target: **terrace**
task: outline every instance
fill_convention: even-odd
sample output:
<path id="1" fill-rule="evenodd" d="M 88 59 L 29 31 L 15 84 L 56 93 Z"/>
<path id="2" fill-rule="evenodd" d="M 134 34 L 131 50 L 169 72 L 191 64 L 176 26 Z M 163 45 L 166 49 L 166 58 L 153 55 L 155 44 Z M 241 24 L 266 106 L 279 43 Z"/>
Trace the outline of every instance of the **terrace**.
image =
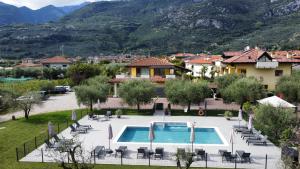
<path id="1" fill-rule="evenodd" d="M 103 146 L 107 149 L 109 146 L 108 133 L 107 129 L 109 124 L 111 124 L 114 137 L 111 142 L 110 147 L 113 151 L 120 146 L 127 146 L 128 152 L 122 160 L 123 164 L 130 165 L 148 165 L 148 159 L 137 159 L 137 149 L 140 147 L 150 147 L 149 142 L 120 142 L 119 139 L 127 126 L 143 126 L 148 127 L 150 123 L 155 121 L 180 122 L 195 122 L 195 128 L 215 128 L 222 142 L 221 144 L 204 144 L 195 142 L 194 149 L 204 149 L 207 154 L 208 152 L 207 166 L 210 167 L 234 168 L 235 163 L 222 161 L 222 159 L 217 150 L 224 149 L 231 152 L 230 133 L 233 125 L 237 125 L 238 121 L 233 119 L 229 121 L 222 117 L 206 117 L 184 116 L 123 116 L 119 119 L 114 117 L 107 120 L 102 116 L 100 121 L 92 120 L 85 116 L 78 122 L 81 124 L 88 124 L 92 126 L 92 129 L 85 134 L 79 134 L 76 136 L 81 143 L 84 149 L 88 153 L 85 153 L 86 158 L 90 157 L 90 154 L 96 146 Z M 237 168 L 264 168 L 266 155 L 268 155 L 268 168 L 276 168 L 280 160 L 280 149 L 272 144 L 271 142 L 267 142 L 267 146 L 248 145 L 241 137 L 240 133 L 235 135 L 233 147 L 233 153 L 237 150 L 243 150 L 251 153 L 251 163 L 237 163 Z M 157 147 L 163 147 L 165 154 L 163 160 L 151 159 L 151 165 L 160 166 L 176 166 L 175 155 L 177 148 L 183 148 L 187 150 L 191 150 L 191 143 L 162 143 L 159 141 L 155 141 L 159 136 L 153 140 L 153 150 Z M 41 162 L 43 157 L 43 162 L 55 162 L 55 157 L 52 155 L 55 150 L 47 149 L 44 144 L 20 160 L 24 162 Z M 119 165 L 121 161 L 120 157 L 115 158 L 114 154 L 110 156 L 108 155 L 101 158 L 96 158 L 91 160 L 92 163 L 101 164 L 115 164 Z M 73 138 L 74 134 L 70 134 L 70 129 L 68 128 L 59 134 L 60 137 L 69 138 Z M 206 161 L 197 161 L 192 164 L 193 167 L 206 167 Z M 246 124 L 246 122 L 242 120 L 241 124 Z M 43 156 L 41 153 L 43 149 Z"/>

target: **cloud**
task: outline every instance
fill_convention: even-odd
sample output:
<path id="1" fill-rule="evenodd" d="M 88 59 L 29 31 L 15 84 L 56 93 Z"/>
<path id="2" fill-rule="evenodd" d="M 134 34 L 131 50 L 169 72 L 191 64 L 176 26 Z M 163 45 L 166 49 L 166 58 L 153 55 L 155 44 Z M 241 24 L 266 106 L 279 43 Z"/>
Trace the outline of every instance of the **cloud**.
<path id="1" fill-rule="evenodd" d="M 4 3 L 9 4 L 20 7 L 23 6 L 30 7 L 28 8 L 34 9 L 38 9 L 45 6 L 50 5 L 59 6 L 74 5 L 82 3 L 86 1 L 90 1 L 93 2 L 98 0 L 0 0 L 1 1 Z"/>

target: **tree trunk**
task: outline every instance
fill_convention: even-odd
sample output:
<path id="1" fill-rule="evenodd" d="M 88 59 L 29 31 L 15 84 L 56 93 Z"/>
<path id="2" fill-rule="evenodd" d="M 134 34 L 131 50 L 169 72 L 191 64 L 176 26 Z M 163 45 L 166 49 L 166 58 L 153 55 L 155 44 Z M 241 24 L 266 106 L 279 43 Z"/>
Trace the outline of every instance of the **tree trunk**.
<path id="1" fill-rule="evenodd" d="M 93 109 L 93 102 L 94 101 L 90 100 L 90 110 L 92 113 Z"/>
<path id="2" fill-rule="evenodd" d="M 137 108 L 138 112 L 140 109 L 140 105 L 141 104 L 137 103 Z"/>
<path id="3" fill-rule="evenodd" d="M 190 111 L 191 107 L 190 109 L 191 105 L 191 102 L 189 102 L 188 105 L 188 112 L 190 112 Z"/>
<path id="4" fill-rule="evenodd" d="M 25 111 L 25 119 L 27 119 L 28 121 L 29 117 L 29 113 L 28 115 L 27 111 Z"/>

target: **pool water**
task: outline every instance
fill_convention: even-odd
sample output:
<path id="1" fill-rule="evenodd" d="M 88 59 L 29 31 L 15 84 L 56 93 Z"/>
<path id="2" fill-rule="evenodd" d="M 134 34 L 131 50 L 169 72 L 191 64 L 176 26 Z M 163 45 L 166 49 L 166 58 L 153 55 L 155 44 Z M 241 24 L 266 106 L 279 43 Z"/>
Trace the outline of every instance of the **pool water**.
<path id="1" fill-rule="evenodd" d="M 162 125 L 154 125 L 154 132 L 155 138 L 153 142 L 156 143 L 190 143 L 190 134 L 191 128 L 187 127 L 186 123 L 166 123 Z M 126 127 L 126 128 L 120 137 L 119 136 L 118 142 L 149 142 L 148 136 L 149 134 L 149 127 L 129 126 Z M 223 144 L 223 143 L 220 137 L 216 131 L 215 128 L 195 128 L 195 144 Z"/>

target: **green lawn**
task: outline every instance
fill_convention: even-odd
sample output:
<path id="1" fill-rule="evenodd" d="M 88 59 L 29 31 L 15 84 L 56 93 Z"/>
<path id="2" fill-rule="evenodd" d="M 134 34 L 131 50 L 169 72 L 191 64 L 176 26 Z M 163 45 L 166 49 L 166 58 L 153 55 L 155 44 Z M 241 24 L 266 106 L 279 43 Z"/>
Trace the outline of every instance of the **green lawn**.
<path id="1" fill-rule="evenodd" d="M 5 128 L 0 130 L 0 169 L 51 169 L 58 168 L 58 164 L 52 163 L 32 163 L 16 162 L 16 147 L 19 147 L 21 149 L 23 143 L 28 141 L 32 142 L 35 136 L 38 136 L 38 144 L 43 142 L 43 139 L 47 137 L 47 126 L 48 120 L 55 124 L 60 123 L 60 130 L 67 127 L 66 120 L 70 120 L 71 115 L 71 111 L 60 111 L 46 114 L 31 116 L 29 120 L 25 120 L 24 118 L 16 120 L 17 121 L 11 121 L 0 123 L 0 128 Z M 129 169 L 133 169 L 150 168 L 145 166 L 128 166 L 106 165 L 96 165 L 95 169 Z M 151 167 L 151 169 L 171 169 L 176 167 Z M 86 114 L 85 110 L 77 110 L 78 116 L 79 118 L 81 113 Z"/>

